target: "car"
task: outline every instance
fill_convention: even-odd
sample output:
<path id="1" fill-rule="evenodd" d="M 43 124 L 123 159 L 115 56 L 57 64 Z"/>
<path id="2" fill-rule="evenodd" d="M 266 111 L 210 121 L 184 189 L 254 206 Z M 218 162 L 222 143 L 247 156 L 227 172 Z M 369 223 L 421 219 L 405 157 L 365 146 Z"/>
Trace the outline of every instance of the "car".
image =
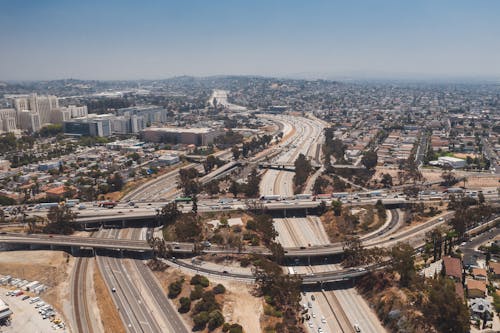
<path id="1" fill-rule="evenodd" d="M 444 220 L 443 216 L 442 218 L 441 216 L 438 220 L 439 222 L 443 222 Z"/>
<path id="2" fill-rule="evenodd" d="M 356 333 L 360 333 L 361 331 L 361 330 L 358 324 L 354 324 L 353 326 Z"/>
<path id="3" fill-rule="evenodd" d="M 314 325 L 313 325 L 312 321 L 309 321 L 308 324 L 309 327 L 312 328 L 313 328 Z"/>
<path id="4" fill-rule="evenodd" d="M 315 296 L 313 295 L 311 295 L 311 300 L 314 301 L 315 301 Z"/>
<path id="5" fill-rule="evenodd" d="M 311 314 L 312 318 L 316 318 L 316 315 L 313 311 Z"/>
<path id="6" fill-rule="evenodd" d="M 113 286 L 111 290 L 114 294 L 116 292 L 116 288 L 114 287 Z"/>
<path id="7" fill-rule="evenodd" d="M 228 274 L 228 271 L 227 270 L 223 270 L 222 273 L 224 274 Z"/>
<path id="8" fill-rule="evenodd" d="M 322 328 L 320 327 L 318 327 L 318 333 L 323 333 L 324 332 Z"/>
<path id="9" fill-rule="evenodd" d="M 30 296 L 26 295 L 24 297 L 23 295 L 22 301 L 26 300 L 30 298 Z"/>
<path id="10" fill-rule="evenodd" d="M 321 319 L 321 323 L 326 324 L 326 320 L 324 316 L 322 316 Z"/>

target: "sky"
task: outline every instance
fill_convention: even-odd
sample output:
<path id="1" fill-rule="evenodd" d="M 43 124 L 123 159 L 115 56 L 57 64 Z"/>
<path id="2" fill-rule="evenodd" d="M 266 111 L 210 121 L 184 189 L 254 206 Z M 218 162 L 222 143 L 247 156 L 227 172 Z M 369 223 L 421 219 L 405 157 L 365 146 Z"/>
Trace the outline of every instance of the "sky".
<path id="1" fill-rule="evenodd" d="M 121 79 L 159 79 L 182 75 L 206 76 L 213 75 L 252 75 L 298 77 L 425 78 L 500 78 L 500 1 L 492 0 L 465 1 L 461 0 L 354 0 L 350 1 L 278 0 L 175 0 L 141 1 L 119 0 L 0 0 L 0 80 L 42 80 L 67 78 L 108 80 Z"/>

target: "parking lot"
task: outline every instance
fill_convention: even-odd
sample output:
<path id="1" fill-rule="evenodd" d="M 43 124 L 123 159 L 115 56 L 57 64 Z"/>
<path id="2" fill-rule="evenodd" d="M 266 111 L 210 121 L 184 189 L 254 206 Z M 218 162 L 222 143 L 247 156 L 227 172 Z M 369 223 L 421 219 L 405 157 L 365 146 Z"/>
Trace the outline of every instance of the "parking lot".
<path id="1" fill-rule="evenodd" d="M 13 313 L 10 326 L 4 326 L 0 327 L 0 332 L 4 333 L 24 333 L 28 332 L 39 333 L 53 332 L 57 331 L 62 332 L 68 332 L 68 329 L 56 329 L 52 327 L 55 324 L 47 319 L 43 319 L 39 313 L 37 308 L 35 308 L 35 304 L 30 304 L 30 299 L 22 300 L 24 295 L 18 296 L 6 296 L 7 291 L 8 292 L 12 290 L 0 287 L 0 297 L 9 307 Z"/>

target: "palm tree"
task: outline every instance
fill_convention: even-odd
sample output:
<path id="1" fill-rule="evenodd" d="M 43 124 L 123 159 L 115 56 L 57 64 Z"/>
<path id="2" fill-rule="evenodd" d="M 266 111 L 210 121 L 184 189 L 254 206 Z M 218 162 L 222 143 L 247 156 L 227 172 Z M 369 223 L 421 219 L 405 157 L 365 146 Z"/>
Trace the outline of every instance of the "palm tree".
<path id="1" fill-rule="evenodd" d="M 462 180 L 463 182 L 463 187 L 465 190 L 466 186 L 467 185 L 465 185 L 468 180 L 468 179 L 465 175 Z"/>

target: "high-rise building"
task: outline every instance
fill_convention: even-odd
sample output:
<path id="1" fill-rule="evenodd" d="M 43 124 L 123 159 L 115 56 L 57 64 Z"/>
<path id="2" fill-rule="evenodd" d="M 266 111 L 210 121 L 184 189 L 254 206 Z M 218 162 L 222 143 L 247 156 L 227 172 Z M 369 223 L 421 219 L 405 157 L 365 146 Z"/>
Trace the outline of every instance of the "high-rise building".
<path id="1" fill-rule="evenodd" d="M 42 126 L 40 116 L 38 112 L 34 112 L 27 110 L 22 110 L 24 111 L 18 112 L 19 126 L 22 130 L 26 130 L 30 132 L 34 132 L 39 131 Z"/>

